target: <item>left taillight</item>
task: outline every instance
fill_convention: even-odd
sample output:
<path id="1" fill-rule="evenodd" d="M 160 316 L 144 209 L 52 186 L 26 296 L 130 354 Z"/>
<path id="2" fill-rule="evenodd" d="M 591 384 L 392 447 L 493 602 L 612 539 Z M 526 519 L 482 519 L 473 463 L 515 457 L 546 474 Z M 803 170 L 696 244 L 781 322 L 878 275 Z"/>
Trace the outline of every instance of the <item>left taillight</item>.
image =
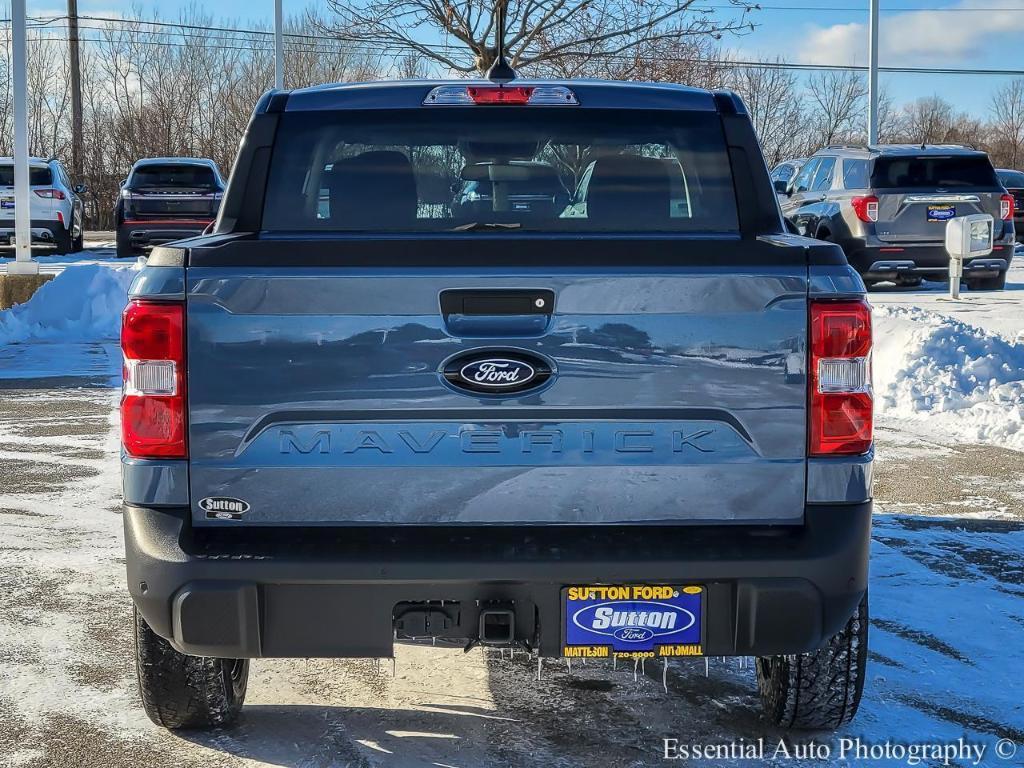
<path id="1" fill-rule="evenodd" d="M 864 301 L 813 301 L 810 306 L 809 452 L 812 457 L 863 454 L 871 447 L 873 428 L 873 400 L 871 374 L 872 332 L 870 306 Z"/>
<path id="2" fill-rule="evenodd" d="M 1003 194 L 1000 199 L 1000 216 L 1002 220 L 1007 221 L 1012 219 L 1014 215 L 1014 207 L 1015 209 L 1014 198 L 1009 194 Z"/>
<path id="3" fill-rule="evenodd" d="M 123 356 L 123 391 L 121 404 L 122 444 L 127 455 L 138 458 L 187 458 L 185 371 L 185 308 L 183 304 L 134 300 L 127 305 L 122 315 L 121 345 Z"/>

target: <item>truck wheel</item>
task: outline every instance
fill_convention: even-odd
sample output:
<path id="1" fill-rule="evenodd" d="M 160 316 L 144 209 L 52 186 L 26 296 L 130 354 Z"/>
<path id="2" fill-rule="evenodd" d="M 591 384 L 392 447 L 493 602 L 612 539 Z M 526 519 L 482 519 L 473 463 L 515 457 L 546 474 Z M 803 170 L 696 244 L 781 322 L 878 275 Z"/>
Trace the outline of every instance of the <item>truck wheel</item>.
<path id="1" fill-rule="evenodd" d="M 116 234 L 116 256 L 119 258 L 125 258 L 134 257 L 136 254 L 134 249 L 131 245 L 127 233 L 118 230 Z"/>
<path id="2" fill-rule="evenodd" d="M 980 278 L 966 281 L 968 289 L 972 291 L 981 290 L 981 291 L 1000 290 L 1005 289 L 1006 281 L 1006 272 L 1002 272 L 998 277 L 988 278 Z"/>
<path id="3" fill-rule="evenodd" d="M 850 722 L 856 713 L 862 695 L 868 651 L 868 603 L 866 593 L 856 612 L 841 631 L 832 637 L 823 648 L 808 653 L 757 658 L 756 669 L 758 683 L 765 715 L 776 725 L 786 728 L 826 730 L 838 728 Z"/>
<path id="4" fill-rule="evenodd" d="M 134 608 L 136 666 L 140 695 L 146 713 L 155 724 L 170 729 L 205 729 L 230 725 L 237 718 L 246 694 L 249 664 L 246 659 L 223 659 L 185 655 L 177 651 L 164 639 L 155 633 Z"/>

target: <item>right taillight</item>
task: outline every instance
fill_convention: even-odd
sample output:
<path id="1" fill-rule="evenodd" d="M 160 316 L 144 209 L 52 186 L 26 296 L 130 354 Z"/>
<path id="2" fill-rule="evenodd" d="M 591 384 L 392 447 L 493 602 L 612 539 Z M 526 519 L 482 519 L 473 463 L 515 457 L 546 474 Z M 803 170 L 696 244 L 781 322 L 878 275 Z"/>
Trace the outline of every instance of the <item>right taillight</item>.
<path id="1" fill-rule="evenodd" d="M 1002 220 L 1007 221 L 1013 218 L 1014 212 L 1014 198 L 1009 194 L 1003 194 L 1000 199 L 1000 216 Z"/>
<path id="2" fill-rule="evenodd" d="M 132 300 L 122 314 L 121 344 L 124 360 L 124 382 L 121 406 L 122 442 L 126 454 L 138 458 L 186 458 L 185 339 L 184 304 L 170 303 Z"/>
<path id="3" fill-rule="evenodd" d="M 813 301 L 810 306 L 810 340 L 809 453 L 813 456 L 827 456 L 861 454 L 871 447 L 873 427 L 873 401 L 871 381 L 871 355 L 872 339 L 870 306 L 864 301 Z"/>
<path id="4" fill-rule="evenodd" d="M 864 222 L 873 223 L 878 221 L 879 207 L 879 202 L 877 197 L 871 195 L 869 196 L 856 196 L 851 199 L 851 203 L 857 217 Z"/>

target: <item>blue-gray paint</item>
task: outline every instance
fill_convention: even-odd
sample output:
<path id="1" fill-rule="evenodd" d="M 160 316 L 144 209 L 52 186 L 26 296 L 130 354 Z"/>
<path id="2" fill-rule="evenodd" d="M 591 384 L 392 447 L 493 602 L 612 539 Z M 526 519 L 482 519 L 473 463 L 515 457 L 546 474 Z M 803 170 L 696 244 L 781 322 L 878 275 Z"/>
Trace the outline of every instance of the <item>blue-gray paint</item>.
<path id="1" fill-rule="evenodd" d="M 188 462 L 180 460 L 149 460 L 137 459 L 122 455 L 122 480 L 124 503 L 139 506 L 187 506 L 189 502 L 188 473 Z"/>
<path id="2" fill-rule="evenodd" d="M 131 284 L 129 291 L 129 298 L 143 297 L 168 300 L 180 300 L 185 298 L 185 268 L 179 267 L 147 266 L 140 271 Z"/>
<path id="3" fill-rule="evenodd" d="M 811 458 L 808 462 L 807 503 L 859 503 L 872 499 L 872 486 L 874 449 L 863 456 L 835 458 Z"/>
<path id="4" fill-rule="evenodd" d="M 270 523 L 592 522 L 690 520 L 799 522 L 803 512 L 806 470 L 806 266 L 748 268 L 695 267 L 598 270 L 477 270 L 471 277 L 446 269 L 286 268 L 190 268 L 188 278 L 191 493 L 196 524 L 209 524 L 195 503 L 204 496 L 233 496 L 253 505 L 245 520 Z M 545 288 L 555 291 L 555 314 L 541 335 L 501 338 L 501 348 L 523 348 L 556 362 L 558 374 L 544 389 L 497 400 L 455 391 L 444 384 L 439 369 L 451 355 L 493 343 L 445 323 L 437 301 L 441 290 L 481 287 Z"/>
<path id="5" fill-rule="evenodd" d="M 472 281 L 444 270 L 293 269 L 191 269 L 188 274 L 193 504 L 207 495 L 235 496 L 255 504 L 247 519 L 254 523 L 409 522 L 500 522 L 518 518 L 549 522 L 696 520 L 798 522 L 804 496 L 809 503 L 857 502 L 870 498 L 872 456 L 805 460 L 805 296 L 863 296 L 863 283 L 855 271 L 845 266 L 721 270 L 710 268 L 574 271 L 518 270 L 515 277 L 482 269 Z M 447 287 L 555 289 L 557 310 L 549 322 L 518 339 L 501 338 L 502 346 L 520 346 L 553 358 L 560 374 L 546 389 L 499 400 L 501 421 L 474 422 L 474 410 L 495 406 L 495 400 L 454 392 L 438 379 L 438 361 L 490 343 L 479 322 L 446 323 L 438 311 L 438 294 Z M 138 505 L 190 504 L 188 463 L 124 459 L 125 500 Z M 185 270 L 180 267 L 145 267 L 133 283 L 130 295 L 179 300 L 185 296 Z M 602 416 L 590 424 L 568 418 L 565 409 L 596 408 Z M 380 423 L 379 412 L 398 408 L 418 411 L 400 423 Z M 539 408 L 554 415 L 522 423 L 514 412 Z M 620 416 L 626 407 L 646 409 L 641 418 Z M 532 499 L 527 512 L 517 500 L 521 494 Z M 292 453 L 281 453 L 283 433 Z M 679 442 L 706 431 L 694 444 Z M 321 453 L 325 432 L 332 444 Z"/>

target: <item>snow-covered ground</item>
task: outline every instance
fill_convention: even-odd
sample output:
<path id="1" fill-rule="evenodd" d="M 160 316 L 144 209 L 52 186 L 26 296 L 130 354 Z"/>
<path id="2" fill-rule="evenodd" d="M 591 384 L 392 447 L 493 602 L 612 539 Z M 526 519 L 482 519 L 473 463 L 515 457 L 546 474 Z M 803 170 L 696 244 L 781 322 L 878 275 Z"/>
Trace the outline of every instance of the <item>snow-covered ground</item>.
<path id="1" fill-rule="evenodd" d="M 91 251 L 70 262 L 55 258 L 45 267 L 61 274 L 30 303 L 0 315 L 0 766 L 456 766 L 460 768 L 588 766 L 618 768 L 659 764 L 664 737 L 701 745 L 751 744 L 764 737 L 770 755 L 782 736 L 758 718 L 756 685 L 749 660 L 679 662 L 669 669 L 667 694 L 657 665 L 635 679 L 629 668 L 548 661 L 538 683 L 535 662 L 525 655 L 399 646 L 394 677 L 389 662 L 338 660 L 262 660 L 254 663 L 247 705 L 238 728 L 225 733 L 170 735 L 150 725 L 136 702 L 120 526 L 116 423 L 117 317 L 135 264 L 115 260 L 109 251 Z M 872 649 L 864 704 L 856 722 L 841 734 L 817 734 L 788 742 L 805 745 L 810 737 L 837 752 L 841 738 L 860 738 L 864 744 L 955 743 L 958 737 L 987 748 L 981 766 L 1024 765 L 1024 468 L 1021 410 L 1024 382 L 1024 262 L 1020 259 L 1005 293 L 964 293 L 960 303 L 944 301 L 944 285 L 874 292 L 879 453 L 872 569 Z M 794 761 L 781 756 L 764 762 L 727 759 L 689 762 L 700 766 L 844 764 L 834 758 Z M 1020 752 L 1007 761 L 993 755 L 998 738 L 1013 740 Z M 858 761 L 871 766 L 908 765 L 905 759 Z"/>
<path id="2" fill-rule="evenodd" d="M 949 299 L 945 283 L 925 283 L 921 289 L 893 289 L 871 292 L 875 326 L 874 376 L 879 424 L 898 424 L 900 428 L 943 444 L 988 443 L 1024 451 L 1024 254 L 1018 252 L 1003 292 L 963 292 L 959 301 Z"/>

